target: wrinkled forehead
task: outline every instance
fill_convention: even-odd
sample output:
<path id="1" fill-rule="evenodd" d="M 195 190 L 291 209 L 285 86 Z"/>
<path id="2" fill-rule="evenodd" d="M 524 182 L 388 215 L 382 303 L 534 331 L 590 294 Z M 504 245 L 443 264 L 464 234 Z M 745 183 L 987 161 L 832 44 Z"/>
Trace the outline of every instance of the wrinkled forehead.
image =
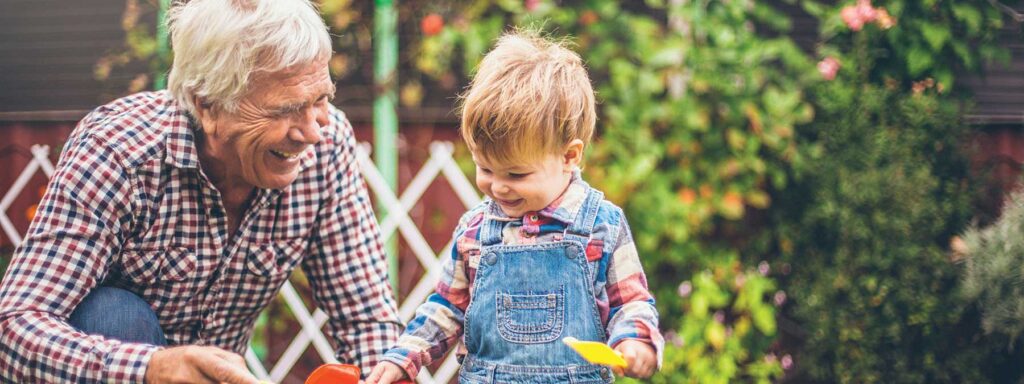
<path id="1" fill-rule="evenodd" d="M 253 77 L 250 83 L 250 91 L 248 96 L 264 93 L 268 93 L 285 98 L 306 98 L 310 97 L 317 98 L 323 95 L 333 96 L 335 89 L 334 84 L 330 77 L 326 62 L 316 62 L 289 67 L 278 71 L 254 73 Z"/>

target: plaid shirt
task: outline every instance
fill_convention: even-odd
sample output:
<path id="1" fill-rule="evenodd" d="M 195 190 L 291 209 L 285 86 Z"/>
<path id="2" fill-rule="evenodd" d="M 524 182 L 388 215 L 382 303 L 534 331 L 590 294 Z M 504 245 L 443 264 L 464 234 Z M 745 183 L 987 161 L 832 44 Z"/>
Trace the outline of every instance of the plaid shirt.
<path id="1" fill-rule="evenodd" d="M 454 234 L 455 245 L 433 294 L 419 308 L 395 346 L 385 354 L 385 359 L 401 366 L 412 377 L 416 376 L 420 368 L 442 357 L 463 335 L 464 314 L 472 298 L 472 289 L 480 259 L 480 231 L 485 215 L 506 222 L 502 231 L 502 243 L 506 245 L 534 244 L 561 241 L 565 231 L 575 218 L 583 204 L 590 186 L 583 180 L 577 169 L 567 190 L 546 208 L 516 219 L 510 218 L 489 198 L 462 216 Z M 656 349 L 660 368 L 664 346 L 664 340 L 658 328 L 658 315 L 626 219 L 621 210 L 614 207 L 619 216 L 606 221 L 598 219 L 586 248 L 587 258 L 592 267 L 595 297 L 600 316 L 608 335 L 607 344 L 613 347 L 623 340 L 634 339 L 646 342 Z M 459 355 L 466 354 L 464 345 L 460 344 Z"/>
<path id="2" fill-rule="evenodd" d="M 323 128 L 324 139 L 302 155 L 300 176 L 284 190 L 258 189 L 234 236 L 230 236 L 221 197 L 200 168 L 190 120 L 165 92 L 135 94 L 94 110 L 81 121 L 69 139 L 23 244 L 18 249 L 0 288 L 0 380 L 6 382 L 142 382 L 149 359 L 159 347 L 113 340 L 79 333 L 65 322 L 72 310 L 97 285 L 117 286 L 139 294 L 155 311 L 170 345 L 209 345 L 244 353 L 256 318 L 299 263 L 308 278 L 316 304 L 329 315 L 328 332 L 338 344 L 337 359 L 361 364 L 366 373 L 398 335 L 400 324 L 387 277 L 385 256 L 366 188 L 355 163 L 353 130 L 341 111 L 331 108 L 331 124 Z"/>

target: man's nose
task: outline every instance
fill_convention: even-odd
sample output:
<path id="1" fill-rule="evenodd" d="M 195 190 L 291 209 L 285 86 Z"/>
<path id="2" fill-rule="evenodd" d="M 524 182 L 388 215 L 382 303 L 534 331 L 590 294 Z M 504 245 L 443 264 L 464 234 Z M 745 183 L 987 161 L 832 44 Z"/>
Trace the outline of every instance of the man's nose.
<path id="1" fill-rule="evenodd" d="M 309 144 L 315 144 L 322 140 L 321 127 L 327 125 L 326 112 L 321 112 L 319 107 L 311 106 L 305 110 L 293 128 L 289 130 L 289 138 L 294 141 Z"/>

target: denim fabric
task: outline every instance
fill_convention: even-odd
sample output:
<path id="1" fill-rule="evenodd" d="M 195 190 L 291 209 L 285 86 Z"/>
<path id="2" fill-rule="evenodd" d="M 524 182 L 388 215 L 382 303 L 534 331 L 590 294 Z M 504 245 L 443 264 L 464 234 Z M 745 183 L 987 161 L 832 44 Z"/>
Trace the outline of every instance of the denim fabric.
<path id="1" fill-rule="evenodd" d="M 71 326 L 84 333 L 98 335 L 127 342 L 165 346 L 167 342 L 156 315 L 149 304 L 133 293 L 123 289 L 111 287 L 97 287 L 78 305 L 68 318 L 68 322 Z"/>
<path id="2" fill-rule="evenodd" d="M 481 232 L 481 258 L 472 290 L 472 299 L 466 311 L 465 324 L 465 341 L 467 352 L 459 378 L 460 383 L 611 383 L 613 379 L 609 369 L 588 363 L 561 341 L 569 336 L 582 340 L 606 342 L 606 335 L 600 319 L 584 247 L 593 229 L 602 195 L 599 191 L 591 190 L 572 225 L 568 227 L 561 241 L 527 245 L 501 245 L 502 222 L 487 217 Z"/>

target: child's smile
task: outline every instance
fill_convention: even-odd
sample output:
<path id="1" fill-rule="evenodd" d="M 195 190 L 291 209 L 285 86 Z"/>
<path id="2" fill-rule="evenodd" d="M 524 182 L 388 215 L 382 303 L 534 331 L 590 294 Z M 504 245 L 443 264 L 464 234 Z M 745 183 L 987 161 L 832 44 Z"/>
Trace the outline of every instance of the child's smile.
<path id="1" fill-rule="evenodd" d="M 566 162 L 562 156 L 553 154 L 545 155 L 536 160 L 520 164 L 503 164 L 486 160 L 481 156 L 473 155 L 477 165 L 476 176 L 476 184 L 482 192 L 496 202 L 505 214 L 511 217 L 521 217 L 527 213 L 541 210 L 548 206 L 565 191 L 571 179 L 574 162 Z"/>

